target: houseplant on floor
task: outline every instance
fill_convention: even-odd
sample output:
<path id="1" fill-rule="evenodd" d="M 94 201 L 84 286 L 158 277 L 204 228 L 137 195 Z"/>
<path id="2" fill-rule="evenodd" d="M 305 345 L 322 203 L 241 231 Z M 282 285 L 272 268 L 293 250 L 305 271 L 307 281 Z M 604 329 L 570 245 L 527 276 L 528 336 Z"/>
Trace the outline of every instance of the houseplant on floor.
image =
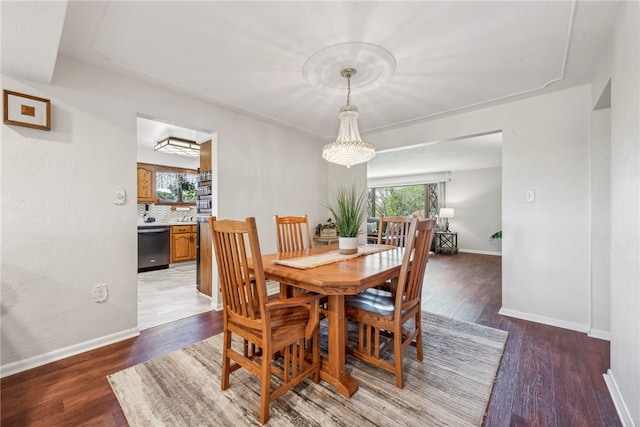
<path id="1" fill-rule="evenodd" d="M 330 211 L 335 221 L 336 226 L 339 238 L 339 251 L 343 254 L 353 254 L 357 253 L 358 247 L 358 236 L 361 230 L 360 229 L 365 219 L 366 196 L 364 192 L 358 192 L 354 185 L 343 185 L 337 190 L 334 204 L 328 203 L 324 204 Z"/>

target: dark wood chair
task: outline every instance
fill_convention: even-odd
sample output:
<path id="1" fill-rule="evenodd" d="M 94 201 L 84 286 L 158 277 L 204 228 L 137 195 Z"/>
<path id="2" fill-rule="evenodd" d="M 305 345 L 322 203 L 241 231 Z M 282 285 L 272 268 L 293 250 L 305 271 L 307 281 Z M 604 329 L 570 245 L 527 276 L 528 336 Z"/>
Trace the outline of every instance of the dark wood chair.
<path id="1" fill-rule="evenodd" d="M 224 333 L 221 389 L 226 390 L 229 386 L 230 373 L 240 368 L 244 368 L 261 379 L 259 421 L 264 424 L 268 419 L 270 403 L 310 376 L 316 384 L 320 378 L 319 332 L 319 295 L 306 294 L 287 299 L 273 300 L 268 299 L 255 219 L 250 217 L 244 221 L 222 220 L 212 217 L 209 221 L 220 281 L 223 304 L 223 327 Z M 232 348 L 232 338 L 234 334 L 244 339 L 242 352 Z M 252 256 L 254 274 L 250 275 L 247 266 L 247 256 Z M 279 377 L 281 384 L 272 389 L 272 375 Z M 313 349 L 311 355 L 306 351 L 305 342 L 311 341 L 315 344 L 308 347 Z"/>
<path id="2" fill-rule="evenodd" d="M 429 254 L 429 250 L 435 229 L 434 219 L 424 220 L 412 218 L 405 244 L 405 251 L 395 294 L 377 289 L 369 289 L 346 300 L 346 314 L 348 319 L 358 323 L 358 342 L 356 348 L 348 347 L 346 352 L 358 358 L 396 374 L 396 387 L 403 388 L 403 373 L 402 352 L 409 345 L 415 346 L 418 360 L 423 360 L 423 350 L 421 316 L 421 298 L 424 276 Z M 393 362 L 383 357 L 383 350 L 389 346 L 393 345 Z"/>

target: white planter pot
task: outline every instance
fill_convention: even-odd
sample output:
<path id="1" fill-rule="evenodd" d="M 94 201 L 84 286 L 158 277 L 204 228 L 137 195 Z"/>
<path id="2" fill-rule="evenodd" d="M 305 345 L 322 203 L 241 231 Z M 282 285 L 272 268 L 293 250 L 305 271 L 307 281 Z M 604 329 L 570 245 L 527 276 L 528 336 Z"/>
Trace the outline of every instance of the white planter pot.
<path id="1" fill-rule="evenodd" d="M 354 254 L 358 252 L 358 237 L 339 237 L 339 253 L 344 254 Z"/>

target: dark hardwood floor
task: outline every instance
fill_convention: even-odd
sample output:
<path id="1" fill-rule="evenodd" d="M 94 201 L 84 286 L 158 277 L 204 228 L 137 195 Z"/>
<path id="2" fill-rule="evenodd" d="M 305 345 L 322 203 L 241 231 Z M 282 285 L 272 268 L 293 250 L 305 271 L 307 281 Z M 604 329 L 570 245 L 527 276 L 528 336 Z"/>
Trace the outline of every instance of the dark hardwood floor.
<path id="1" fill-rule="evenodd" d="M 498 314 L 501 304 L 501 257 L 461 253 L 453 256 L 439 255 L 432 257 L 427 269 L 423 303 L 425 309 L 454 318 L 506 330 L 509 334 L 484 424 L 490 426 L 621 426 L 602 376 L 609 367 L 609 342 L 588 337 L 581 333 L 502 316 Z M 142 331 L 139 337 L 98 349 L 5 378 L 1 380 L 1 426 L 126 426 L 126 420 L 106 379 L 106 375 L 184 347 L 221 332 L 221 312 L 210 312 Z"/>

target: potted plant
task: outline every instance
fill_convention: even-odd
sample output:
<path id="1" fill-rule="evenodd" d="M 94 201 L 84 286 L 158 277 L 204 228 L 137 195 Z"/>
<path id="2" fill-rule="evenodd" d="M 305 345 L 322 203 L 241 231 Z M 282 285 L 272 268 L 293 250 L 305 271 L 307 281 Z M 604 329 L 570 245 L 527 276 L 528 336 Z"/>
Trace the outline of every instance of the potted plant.
<path id="1" fill-rule="evenodd" d="M 339 239 L 339 251 L 343 254 L 353 254 L 357 253 L 358 247 L 358 236 L 361 230 L 361 226 L 365 219 L 366 195 L 364 192 L 358 193 L 354 185 L 349 186 L 345 185 L 338 188 L 336 195 L 335 204 L 324 203 L 331 213 L 335 222 Z"/>

